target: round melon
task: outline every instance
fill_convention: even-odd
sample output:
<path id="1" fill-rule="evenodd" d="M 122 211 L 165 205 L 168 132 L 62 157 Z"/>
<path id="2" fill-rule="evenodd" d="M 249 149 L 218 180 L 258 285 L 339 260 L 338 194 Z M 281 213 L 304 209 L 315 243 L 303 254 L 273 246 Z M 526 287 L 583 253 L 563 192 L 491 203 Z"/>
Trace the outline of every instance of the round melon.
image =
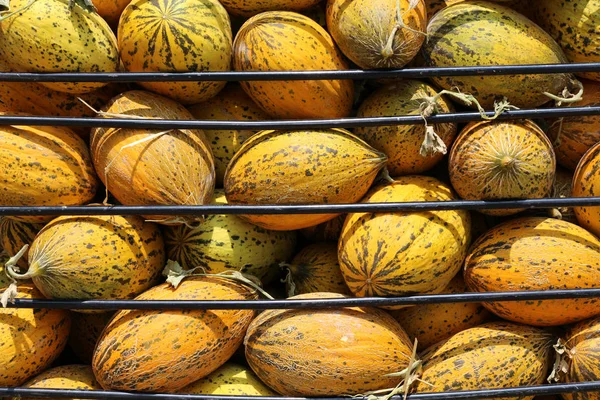
<path id="1" fill-rule="evenodd" d="M 538 385 L 545 383 L 553 352 L 554 339 L 552 334 L 542 329 L 504 322 L 491 322 L 477 327 L 467 329 L 425 350 L 421 354 L 423 365 L 421 379 L 416 388 L 416 392 L 436 392 L 508 388 Z M 531 400 L 534 396 L 510 398 L 511 400 L 522 399 Z"/>
<path id="2" fill-rule="evenodd" d="M 156 284 L 164 267 L 165 260 L 162 234 L 156 224 L 145 222 L 142 218 L 133 216 L 61 216 L 51 221 L 38 233 L 29 250 L 29 268 L 25 274 L 9 274 L 20 279 L 32 279 L 37 288 L 48 298 L 61 299 L 119 299 L 132 298 Z"/>
<path id="3" fill-rule="evenodd" d="M 320 130 L 263 131 L 249 138 L 232 159 L 225 174 L 224 187 L 229 204 L 307 204 L 352 203 L 359 201 L 367 191 L 386 162 L 387 157 L 347 131 L 340 129 L 324 129 Z M 272 215 L 243 215 L 243 219 L 267 229 L 280 230 L 294 230 L 313 226 L 334 218 L 338 214 Z"/>
<path id="4" fill-rule="evenodd" d="M 593 197 L 600 196 L 600 192 L 598 189 L 600 181 L 600 173 L 598 169 L 600 165 L 600 143 L 597 143 L 586 152 L 578 164 L 573 177 L 572 192 L 572 197 Z M 600 237 L 600 210 L 596 207 L 589 207 L 574 207 L 574 212 L 579 224 L 596 235 Z"/>
<path id="5" fill-rule="evenodd" d="M 242 26 L 234 41 L 234 68 L 238 71 L 285 71 L 308 70 L 347 70 L 348 66 L 328 32 L 317 23 L 308 17 L 294 12 L 263 12 L 251 18 Z M 324 80 L 296 81 L 245 81 L 241 83 L 243 88 L 260 107 L 275 118 L 297 119 L 308 118 L 335 118 L 348 117 L 351 112 L 354 95 L 354 86 L 351 80 Z"/>
<path id="6" fill-rule="evenodd" d="M 23 10 L 0 21 L 0 51 L 3 57 L 16 72 L 48 73 L 65 72 L 116 72 L 119 67 L 119 55 L 116 38 L 109 26 L 98 14 L 84 9 L 76 3 L 69 8 L 69 0 L 10 0 L 10 11 Z M 106 85 L 106 82 L 43 82 L 44 86 L 59 91 L 73 93 L 85 93 Z"/>
<path id="7" fill-rule="evenodd" d="M 206 215 L 204 221 L 198 223 L 197 227 L 188 227 L 184 225 L 173 227 L 168 227 L 164 230 L 165 235 L 166 251 L 169 259 L 176 261 L 186 269 L 191 269 L 201 265 L 209 273 L 218 273 L 233 270 L 253 275 L 260 279 L 264 278 L 271 269 L 278 269 L 279 263 L 292 259 L 296 244 L 296 233 L 291 231 L 271 231 L 247 222 L 235 215 L 229 214 L 219 215 Z M 228 203 L 222 190 L 216 190 L 212 204 L 223 205 Z"/>
<path id="8" fill-rule="evenodd" d="M 471 221 L 468 211 L 460 210 L 444 211 L 365 213 L 348 214 L 342 232 L 338 246 L 340 267 L 345 280 L 352 293 L 358 297 L 381 296 L 399 296 L 420 293 L 440 293 L 461 268 L 470 240 Z M 363 199 L 364 203 L 430 201 L 447 201 L 456 199 L 451 188 L 437 179 L 423 176 L 407 176 L 398 178 L 392 183 L 374 187 Z"/>
<path id="9" fill-rule="evenodd" d="M 596 115 L 588 115 L 590 116 L 568 117 L 554 121 L 550 127 L 548 134 L 553 140 L 557 161 L 561 165 L 573 171 L 587 150 L 600 141 L 600 116 Z M 571 104 L 576 107 L 593 106 L 600 106 L 600 83 L 594 81 L 582 80 L 584 87 L 583 101 Z"/>
<path id="10" fill-rule="evenodd" d="M 494 122 L 474 122 L 469 124 L 460 132 L 450 152 L 449 161 L 450 182 L 460 197 L 467 200 L 494 200 L 542 198 L 551 194 L 556 168 L 555 155 L 550 141 L 541 129 L 529 119 L 520 121 Z M 522 209 L 479 210 L 488 215 L 510 215 L 522 211 Z"/>
<path id="11" fill-rule="evenodd" d="M 72 314 L 72 327 L 68 342 L 70 348 L 79 360 L 89 365 L 92 360 L 95 346 L 103 330 L 108 324 L 115 312 L 89 313 L 80 313 L 76 312 Z"/>
<path id="12" fill-rule="evenodd" d="M 284 396 L 338 396 L 342 394 L 353 394 L 393 387 L 403 378 L 386 376 L 407 368 L 412 352 L 412 346 L 406 333 L 398 323 L 382 310 L 369 307 L 353 307 L 349 308 L 313 310 L 268 310 L 262 313 L 251 323 L 244 340 L 247 361 L 258 377 L 275 391 Z M 289 299 L 328 298 L 344 298 L 342 294 L 328 293 L 314 293 L 295 296 Z"/>
<path id="13" fill-rule="evenodd" d="M 342 52 L 351 60 L 360 67 L 364 69 L 385 68 L 401 68 L 410 62 L 418 53 L 424 41 L 427 22 L 426 8 L 424 0 L 355 0 L 351 1 L 343 0 L 327 0 L 327 26 L 329 31 Z"/>
<path id="14" fill-rule="evenodd" d="M 578 63 L 593 62 L 600 62 L 600 0 L 573 0 L 569 1 L 557 0 L 534 1 L 537 21 L 560 45 L 570 62 Z M 600 72 L 576 73 L 585 78 L 600 81 Z"/>
<path id="15" fill-rule="evenodd" d="M 442 9 L 430 20 L 427 29 L 427 38 L 422 47 L 422 53 L 426 67 L 492 66 L 497 65 L 545 64 L 566 63 L 567 59 L 558 44 L 536 24 L 517 12 L 502 5 L 484 1 L 466 1 Z M 506 97 L 511 104 L 523 108 L 531 108 L 539 106 L 551 100 L 543 92 L 559 95 L 569 83 L 572 75 L 564 74 L 555 74 L 492 76 L 460 76 L 431 78 L 435 83 L 444 89 L 460 91 L 475 96 L 484 108 L 493 108 L 494 101 L 501 100 Z"/>
<path id="16" fill-rule="evenodd" d="M 0 218 L 0 249 L 3 249 L 6 254 L 11 257 L 15 256 L 25 245 L 30 245 L 39 231 L 43 228 L 44 224 L 35 224 L 23 222 L 7 218 Z M 28 265 L 27 260 L 28 252 L 25 252 L 22 257 L 18 260 L 17 265 L 22 269 L 27 269 Z"/>
<path id="17" fill-rule="evenodd" d="M 218 0 L 134 0 L 125 9 L 120 18 L 118 29 L 118 47 L 125 70 L 132 72 L 178 72 L 227 71 L 231 70 L 232 50 L 232 35 L 229 16 Z M 192 104 L 207 100 L 216 95 L 225 85 L 226 81 L 166 82 L 139 82 L 146 89 L 171 98 L 184 104 Z"/>
<path id="18" fill-rule="evenodd" d="M 465 261 L 464 276 L 469 291 L 478 292 L 489 292 L 600 288 L 600 241 L 593 235 L 577 225 L 553 218 L 533 217 L 523 217 L 503 223 L 491 229 L 473 244 Z M 534 301 L 521 301 L 484 303 L 485 307 L 502 318 L 511 321 L 536 326 L 557 326 L 577 322 L 594 316 L 600 313 L 600 300 L 593 298 Z"/>
<path id="19" fill-rule="evenodd" d="M 346 217 L 346 214 L 342 214 L 337 217 L 317 225 L 301 229 L 299 232 L 304 239 L 310 242 L 337 242 L 341 233 L 342 227 Z"/>
<path id="20" fill-rule="evenodd" d="M 320 292 L 338 293 L 346 295 L 351 294 L 342 276 L 338 260 L 338 255 L 336 243 L 315 243 L 304 247 L 292 260 L 289 264 L 283 264 L 288 272 L 286 280 L 286 289 L 289 296 L 311 293 Z"/>
<path id="21" fill-rule="evenodd" d="M 110 192 L 123 205 L 201 205 L 209 202 L 213 193 L 215 181 L 214 159 L 208 141 L 201 130 L 191 130 L 177 129 L 164 131 L 143 129 L 95 128 L 91 134 L 91 150 L 94 165 L 100 178 Z M 119 114 L 129 117 L 157 118 L 181 120 L 193 120 L 193 116 L 181 105 L 162 96 L 147 92 L 134 90 L 123 93 L 112 100 L 104 109 L 108 113 Z M 192 221 L 201 220 L 201 217 L 189 216 L 160 216 L 152 215 L 145 218 L 166 224 L 175 224 Z"/>
<path id="22" fill-rule="evenodd" d="M 267 120 L 271 118 L 259 107 L 253 102 L 238 84 L 230 83 L 225 89 L 209 101 L 190 106 L 188 109 L 196 120 L 223 120 L 236 121 Z M 232 157 L 239 149 L 244 141 L 257 131 L 230 129 L 221 130 L 203 130 L 214 156 L 217 187 L 222 187 L 225 171 Z"/>
<path id="23" fill-rule="evenodd" d="M 213 372 L 227 361 L 242 343 L 246 331 L 255 314 L 254 310 L 187 310 L 181 309 L 166 312 L 158 310 L 124 310 L 116 314 L 99 338 L 92 364 L 97 381 L 106 389 L 145 392 L 175 392 Z M 135 299 L 141 300 L 255 300 L 259 297 L 253 289 L 229 279 L 217 277 L 193 277 L 184 280 L 176 289 L 166 283 L 152 288 Z"/>
<path id="24" fill-rule="evenodd" d="M 434 150 L 432 145 L 430 153 L 421 153 L 421 147 L 426 144 L 426 124 L 365 127 L 355 129 L 355 134 L 377 149 L 385 153 L 388 157 L 387 167 L 391 176 L 396 176 L 422 173 L 432 168 L 443 158 L 447 148 L 449 148 L 457 132 L 457 123 L 432 124 L 433 129 L 444 144 L 443 148 Z M 403 81 L 382 87 L 374 92 L 362 103 L 357 113 L 357 117 L 384 117 L 408 115 L 419 115 L 421 106 L 425 97 L 433 97 L 438 93 L 431 85 L 415 80 L 403 80 Z M 436 102 L 439 112 L 446 113 L 454 112 L 454 108 L 450 102 L 442 97 Z"/>
<path id="25" fill-rule="evenodd" d="M 390 314 L 403 326 L 411 339 L 417 339 L 419 348 L 424 349 L 429 347 L 462 331 L 480 325 L 491 315 L 480 303 L 437 303 L 418 305 L 398 310 L 389 310 Z M 440 293 L 449 294 L 461 294 L 468 291 L 461 274 L 453 278 L 445 289 Z"/>
<path id="26" fill-rule="evenodd" d="M 22 385 L 23 388 L 38 389 L 84 390 L 102 390 L 102 388 L 98 383 L 95 378 L 91 367 L 87 365 L 77 364 L 70 364 L 54 367 L 49 369 Z M 14 400 L 33 400 L 33 398 L 21 397 L 11 399 Z"/>
<path id="27" fill-rule="evenodd" d="M 292 11 L 298 11 L 305 10 L 319 3 L 322 0 L 221 0 L 221 2 L 230 14 L 238 16 L 249 17 L 267 11 L 281 11 L 285 10 Z"/>
<path id="28" fill-rule="evenodd" d="M 236 363 L 228 361 L 212 373 L 184 388 L 180 392 L 186 394 L 220 395 L 243 396 L 277 396 L 274 392 L 258 379 L 251 369 Z"/>
<path id="29" fill-rule="evenodd" d="M 112 28 L 118 27 L 120 17 L 124 10 L 131 1 L 132 0 L 91 0 L 97 12 Z"/>
<path id="30" fill-rule="evenodd" d="M 20 126 L 4 126 L 0 127 L 0 194 L 0 204 L 7 206 L 57 206 L 82 205 L 91 201 L 96 193 L 98 182 L 86 143 L 72 131 L 67 128 L 55 127 L 32 127 Z M 53 217 L 39 216 L 21 216 L 12 218 L 27 222 L 40 222 L 49 221 Z M 30 115 L 11 112 L 10 115 Z"/>

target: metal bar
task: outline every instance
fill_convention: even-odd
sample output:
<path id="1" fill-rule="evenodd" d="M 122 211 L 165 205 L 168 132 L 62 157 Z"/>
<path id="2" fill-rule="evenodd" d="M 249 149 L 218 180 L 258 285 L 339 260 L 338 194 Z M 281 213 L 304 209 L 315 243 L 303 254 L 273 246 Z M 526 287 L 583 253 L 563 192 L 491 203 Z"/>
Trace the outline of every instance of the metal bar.
<path id="1" fill-rule="evenodd" d="M 423 124 L 423 118 L 419 115 L 406 115 L 390 117 L 356 117 L 333 119 L 296 120 L 244 121 L 181 120 L 119 118 L 60 117 L 34 116 L 22 116 L 0 115 L 0 125 L 56 126 L 79 127 L 103 127 L 149 129 L 227 129 L 250 130 L 279 129 L 283 130 L 304 129 L 350 128 L 361 127 Z M 503 113 L 496 118 L 499 120 L 550 118 L 571 117 L 591 115 L 600 115 L 600 106 L 579 107 L 511 110 Z M 479 112 L 438 113 L 426 119 L 430 123 L 467 122 L 484 120 Z M 484 114 L 491 118 L 495 113 L 489 110 Z"/>
<path id="2" fill-rule="evenodd" d="M 390 70 L 332 70 L 324 71 L 320 70 L 308 71 L 233 71 L 221 72 L 217 71 L 195 72 L 118 72 L 96 73 L 32 73 L 4 72 L 0 73 L 0 81 L 9 82 L 160 82 L 164 81 L 179 82 L 206 81 L 262 81 L 285 80 L 320 80 L 343 79 L 391 79 L 424 78 L 446 76 L 480 76 L 565 73 L 596 72 L 600 71 L 600 62 L 591 63 L 536 64 L 518 65 L 441 67 L 425 67 Z"/>

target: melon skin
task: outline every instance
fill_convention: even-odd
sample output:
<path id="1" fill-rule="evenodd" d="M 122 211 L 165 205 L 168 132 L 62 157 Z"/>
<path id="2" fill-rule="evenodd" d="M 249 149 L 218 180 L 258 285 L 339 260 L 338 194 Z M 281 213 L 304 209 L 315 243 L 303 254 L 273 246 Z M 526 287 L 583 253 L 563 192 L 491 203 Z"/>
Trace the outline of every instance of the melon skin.
<path id="1" fill-rule="evenodd" d="M 600 143 L 595 143 L 583 156 L 578 164 L 573 177 L 572 192 L 572 197 L 593 197 L 598 196 L 598 183 L 600 180 L 600 175 L 598 172 L 598 168 L 600 161 Z M 595 207 L 574 207 L 573 209 L 577 220 L 580 225 L 597 236 L 600 236 L 600 211 Z"/>
<path id="2" fill-rule="evenodd" d="M 102 390 L 102 388 L 95 379 L 91 366 L 80 364 L 70 364 L 54 367 L 49 369 L 22 385 L 23 388 L 38 389 L 85 390 Z M 31 400 L 34 398 L 20 397 L 16 397 L 11 400 Z M 55 398 L 50 398 L 50 400 L 58 400 Z"/>
<path id="3" fill-rule="evenodd" d="M 39 231 L 43 228 L 44 224 L 32 224 L 15 220 L 8 218 L 0 218 L 0 251 L 3 250 L 8 256 L 13 257 L 26 245 L 30 245 Z M 18 260 L 17 264 L 20 268 L 26 270 L 28 267 L 27 258 L 28 260 L 28 251 Z"/>
<path id="4" fill-rule="evenodd" d="M 250 17 L 263 12 L 270 11 L 300 11 L 308 9 L 318 4 L 322 0 L 221 0 L 221 2 L 230 14 L 237 16 Z"/>
<path id="5" fill-rule="evenodd" d="M 181 390 L 180 393 L 187 394 L 199 394 L 251 396 L 276 396 L 276 393 L 267 387 L 248 367 L 229 361 L 207 376 L 195 382 Z"/>

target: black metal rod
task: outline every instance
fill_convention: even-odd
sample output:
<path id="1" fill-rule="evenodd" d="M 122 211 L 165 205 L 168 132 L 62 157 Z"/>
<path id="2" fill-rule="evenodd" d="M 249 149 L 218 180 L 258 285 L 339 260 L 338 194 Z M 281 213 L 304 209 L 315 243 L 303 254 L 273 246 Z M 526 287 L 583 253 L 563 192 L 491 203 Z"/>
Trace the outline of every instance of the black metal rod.
<path id="1" fill-rule="evenodd" d="M 357 117 L 332 119 L 296 120 L 246 121 L 182 120 L 120 118 L 59 117 L 35 116 L 20 116 L 0 115 L 0 125 L 56 126 L 79 127 L 103 127 L 149 129 L 226 129 L 249 130 L 279 129 L 283 130 L 302 129 L 354 128 L 359 127 L 405 125 L 423 124 L 423 118 L 419 115 L 406 115 L 390 117 Z M 515 110 L 507 111 L 498 116 L 498 120 L 532 119 L 570 117 L 593 115 L 600 115 L 600 106 L 586 106 L 584 107 L 575 107 Z M 483 119 L 479 112 L 459 112 L 457 113 L 444 113 L 431 116 L 427 118 L 428 123 L 442 123 L 479 121 Z M 493 111 L 489 111 L 484 114 L 490 117 L 494 115 Z"/>
<path id="2" fill-rule="evenodd" d="M 390 70 L 357 70 L 273 71 L 181 72 L 119 72 L 97 73 L 28 73 L 6 72 L 0 73 L 0 81 L 9 82 L 132 82 L 187 81 L 262 81 L 287 80 L 373 79 L 408 78 L 422 78 L 446 76 L 476 76 L 538 74 L 593 72 L 600 72 L 600 62 L 586 63 L 538 64 L 490 66 L 434 67 L 425 67 Z"/>
<path id="3" fill-rule="evenodd" d="M 8 302 L 7 308 L 30 308 L 108 310 L 124 309 L 131 310 L 172 310 L 183 309 L 206 310 L 234 310 L 244 309 L 249 310 L 286 309 L 326 309 L 331 308 L 369 306 L 380 307 L 387 306 L 458 303 L 473 303 L 497 301 L 515 301 L 595 298 L 600 297 L 600 288 L 594 289 L 570 289 L 500 292 L 446 294 L 424 295 L 413 295 L 402 297 L 376 297 L 354 298 L 264 300 L 169 300 L 75 300 L 15 299 L 14 303 Z"/>
<path id="4" fill-rule="evenodd" d="M 406 202 L 372 203 L 338 204 L 287 205 L 207 205 L 185 206 L 174 205 L 170 206 L 151 205 L 147 206 L 126 206 L 122 205 L 106 206 L 0 206 L 0 216 L 26 216 L 83 215 L 196 215 L 230 214 L 237 215 L 243 214 L 252 215 L 267 214 L 271 215 L 290 214 L 320 214 L 343 213 L 420 211 L 467 210 L 516 209 L 529 209 L 592 206 L 600 206 L 600 197 L 572 197 L 568 198 L 549 198 L 493 201 L 471 200 Z"/>
<path id="5" fill-rule="evenodd" d="M 200 394 L 196 395 L 188 394 L 165 394 L 133 393 L 118 391 L 96 391 L 56 389 L 17 388 L 0 388 L 0 396 L 47 398 L 77 398 L 86 399 L 129 400 L 133 399 L 146 400 L 347 400 L 351 397 L 333 397 L 317 398 L 260 396 L 241 396 Z M 547 395 L 556 395 L 564 393 L 576 393 L 600 391 L 600 380 L 591 382 L 571 383 L 495 389 L 484 389 L 464 391 L 454 391 L 434 393 L 418 393 L 407 396 L 407 400 L 466 400 L 488 398 L 502 398 Z M 402 400 L 403 396 L 393 396 L 393 400 Z M 367 397 L 359 397 L 355 400 L 361 399 L 365 400 Z"/>

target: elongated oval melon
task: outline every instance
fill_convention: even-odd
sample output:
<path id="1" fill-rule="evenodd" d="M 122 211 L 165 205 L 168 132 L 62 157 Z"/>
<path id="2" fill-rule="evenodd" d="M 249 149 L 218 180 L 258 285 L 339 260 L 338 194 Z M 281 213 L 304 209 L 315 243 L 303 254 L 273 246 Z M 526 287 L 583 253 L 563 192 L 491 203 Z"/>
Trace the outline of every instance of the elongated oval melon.
<path id="1" fill-rule="evenodd" d="M 322 0 L 221 0 L 221 2 L 230 14 L 238 16 L 249 17 L 267 11 L 281 11 L 285 10 L 294 11 L 298 11 L 307 9 L 319 3 Z"/>
<path id="2" fill-rule="evenodd" d="M 294 12 L 265 12 L 248 19 L 240 29 L 234 41 L 234 68 L 238 71 L 282 71 L 305 70 L 344 70 L 349 68 L 327 31 L 308 17 Z M 354 86 L 351 80 L 329 80 L 297 81 L 244 81 L 241 86 L 259 106 L 272 116 L 278 118 L 336 118 L 350 116 L 354 93 Z"/>
<path id="3" fill-rule="evenodd" d="M 470 291 L 481 292 L 596 288 L 600 286 L 600 240 L 578 225 L 552 218 L 532 217 L 523 217 L 503 223 L 491 229 L 473 244 L 465 261 L 464 273 L 465 281 Z M 502 318 L 512 321 L 537 326 L 556 326 L 577 322 L 594 316 L 600 313 L 600 303 L 597 298 L 571 299 L 483 303 L 485 307 Z"/>
<path id="4" fill-rule="evenodd" d="M 34 224 L 23 222 L 8 218 L 0 218 L 0 249 L 4 250 L 8 256 L 13 257 L 26 245 L 30 245 L 39 231 L 43 228 L 44 224 Z M 28 265 L 27 260 L 27 252 L 18 260 L 17 264 L 20 268 L 27 269 Z"/>
<path id="5" fill-rule="evenodd" d="M 412 352 L 412 345 L 402 327 L 384 311 L 369 307 L 354 307 L 349 308 L 317 310 L 268 310 L 262 313 L 251 323 L 244 340 L 247 361 L 259 378 L 278 393 L 285 396 L 337 396 L 341 394 L 352 394 L 393 387 L 402 379 L 385 375 L 406 369 Z M 341 294 L 323 292 L 295 296 L 290 299 L 327 298 L 344 298 Z"/>
<path id="6" fill-rule="evenodd" d="M 224 187 L 229 204 L 307 204 L 352 203 L 361 199 L 387 161 L 387 157 L 369 146 L 359 138 L 342 129 L 325 130 L 263 131 L 248 139 L 232 159 L 225 174 Z M 307 215 L 244 215 L 243 219 L 267 229 L 280 230 L 294 230 L 316 225 L 336 217 L 336 214 Z"/>
<path id="7" fill-rule="evenodd" d="M 10 4 L 11 12 L 26 7 L 21 11 L 0 21 L 0 52 L 13 69 L 18 72 L 116 72 L 119 67 L 119 57 L 116 38 L 109 26 L 97 13 L 87 11 L 76 4 L 70 9 L 68 0 L 37 0 L 33 2 L 26 0 L 11 0 Z M 72 93 L 85 93 L 106 85 L 100 82 L 63 82 L 57 83 L 43 82 L 44 86 L 55 90 Z"/>
<path id="8" fill-rule="evenodd" d="M 600 141 L 590 148 L 583 156 L 578 164 L 573 177 L 572 194 L 573 197 L 594 197 L 600 195 L 598 183 L 600 182 L 600 175 L 598 167 L 600 166 Z M 578 222 L 583 227 L 595 234 L 596 236 L 600 236 L 600 210 L 596 207 L 587 207 L 574 207 L 573 209 Z"/>
<path id="9" fill-rule="evenodd" d="M 228 361 L 212 373 L 184 388 L 179 392 L 187 394 L 219 395 L 256 396 L 276 396 L 276 394 L 269 388 L 254 374 L 252 370 L 244 366 Z"/>
<path id="10" fill-rule="evenodd" d="M 354 295 L 359 297 L 374 296 L 397 296 L 420 293 L 438 293 L 444 289 L 461 268 L 470 240 L 471 223 L 469 213 L 463 210 L 450 210 L 448 211 L 373 213 L 354 213 L 347 216 L 338 245 L 340 267 L 346 283 Z M 434 178 L 413 175 L 398 178 L 392 183 L 374 187 L 363 199 L 364 203 L 422 201 L 446 201 L 455 199 L 455 195 L 450 187 Z"/>
<path id="11" fill-rule="evenodd" d="M 226 362 L 242 343 L 247 328 L 255 315 L 254 310 L 174 310 L 166 312 L 157 310 L 131 310 L 119 312 L 105 329 L 98 342 L 92 363 L 95 375 L 101 385 L 106 389 L 146 392 L 174 392 L 208 375 Z M 139 300 L 255 300 L 258 296 L 253 289 L 229 279 L 217 277 L 193 277 L 185 280 L 175 289 L 168 284 L 157 285 L 136 298 Z"/>
<path id="12" fill-rule="evenodd" d="M 79 364 L 70 364 L 68 365 L 63 365 L 52 368 L 45 371 L 39 375 L 25 383 L 22 387 L 34 389 L 60 389 L 83 390 L 102 390 L 102 388 L 95 379 L 91 366 Z M 33 400 L 33 398 L 19 397 L 11 400 Z M 50 400 L 55 400 L 51 398 Z"/>

